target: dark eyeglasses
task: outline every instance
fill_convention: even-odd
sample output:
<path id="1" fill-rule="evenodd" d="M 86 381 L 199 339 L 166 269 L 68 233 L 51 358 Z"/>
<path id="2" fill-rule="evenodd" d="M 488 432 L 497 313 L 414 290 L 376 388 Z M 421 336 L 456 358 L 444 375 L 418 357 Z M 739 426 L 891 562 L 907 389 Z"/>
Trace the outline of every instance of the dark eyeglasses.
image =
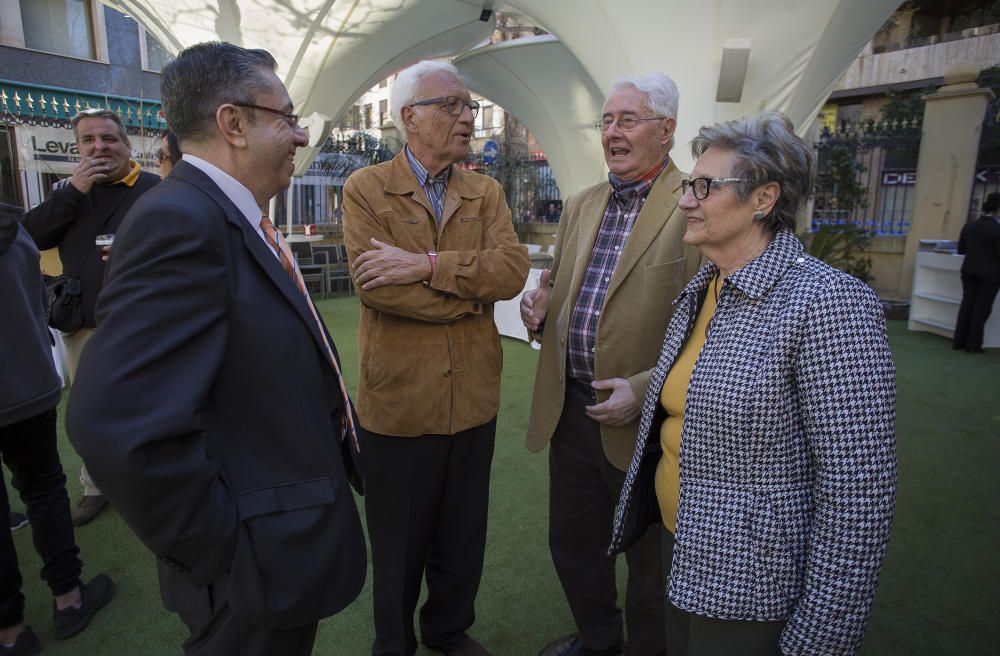
<path id="1" fill-rule="evenodd" d="M 594 127 L 604 133 L 614 124 L 622 131 L 630 131 L 636 128 L 640 122 L 645 121 L 664 120 L 668 117 L 658 116 L 645 118 L 641 118 L 630 115 L 625 115 L 616 120 L 609 117 L 602 118 L 594 123 Z"/>
<path id="2" fill-rule="evenodd" d="M 248 103 L 232 102 L 232 105 L 264 111 L 283 117 L 285 121 L 291 128 L 295 128 L 299 126 L 300 115 L 268 107 Z"/>
<path id="3" fill-rule="evenodd" d="M 689 189 L 693 191 L 694 197 L 698 200 L 704 200 L 709 194 L 712 185 L 720 186 L 728 183 L 746 181 L 742 178 L 728 177 L 719 178 L 705 177 L 699 177 L 689 180 L 682 180 L 681 182 L 683 193 L 687 193 Z"/>
<path id="4" fill-rule="evenodd" d="M 409 104 L 410 107 L 426 105 L 437 105 L 451 116 L 461 116 L 466 106 L 471 110 L 473 119 L 477 117 L 480 107 L 480 102 L 473 100 L 467 100 L 458 96 L 447 96 L 417 101 Z"/>

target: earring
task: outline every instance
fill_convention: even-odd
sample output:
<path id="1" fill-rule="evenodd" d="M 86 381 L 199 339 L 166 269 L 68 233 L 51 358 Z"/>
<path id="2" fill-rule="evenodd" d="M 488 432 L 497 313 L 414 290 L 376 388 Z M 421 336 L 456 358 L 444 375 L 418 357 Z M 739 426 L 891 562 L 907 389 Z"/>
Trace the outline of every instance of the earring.
<path id="1" fill-rule="evenodd" d="M 759 221 L 763 220 L 765 218 L 765 214 L 761 211 L 757 211 L 752 214 L 754 220 Z"/>

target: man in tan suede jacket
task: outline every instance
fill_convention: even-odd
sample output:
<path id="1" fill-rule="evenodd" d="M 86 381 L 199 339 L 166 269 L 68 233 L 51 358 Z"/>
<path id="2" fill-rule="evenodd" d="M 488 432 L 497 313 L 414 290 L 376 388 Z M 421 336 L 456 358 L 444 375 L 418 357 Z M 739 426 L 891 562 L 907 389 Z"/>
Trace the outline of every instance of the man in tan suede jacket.
<path id="1" fill-rule="evenodd" d="M 526 248 L 518 243 L 502 188 L 495 180 L 452 165 L 466 157 L 478 107 L 450 64 L 425 61 L 398 74 L 389 99 L 394 121 L 407 132 L 408 146 L 391 161 L 354 172 L 344 187 L 344 228 L 349 257 L 363 307 L 359 329 L 361 368 L 357 399 L 366 487 L 366 515 L 372 549 L 376 638 L 372 655 L 413 655 L 417 649 L 413 617 L 425 569 L 429 593 L 420 613 L 421 639 L 429 648 L 451 655 L 481 655 L 489 653 L 465 632 L 474 622 L 474 603 L 483 566 L 490 476 L 503 355 L 493 317 L 493 302 L 514 297 L 522 290 L 530 266 Z"/>
<path id="2" fill-rule="evenodd" d="M 677 205 L 683 175 L 670 160 L 679 94 L 673 82 L 663 74 L 625 77 L 614 85 L 599 123 L 610 181 L 590 187 L 567 201 L 558 229 L 554 264 L 550 272 L 543 273 L 539 289 L 524 294 L 520 309 L 525 324 L 542 342 L 527 438 L 528 449 L 538 451 L 550 444 L 550 550 L 578 630 L 544 647 L 542 656 L 614 656 L 625 651 L 631 656 L 657 656 L 665 653 L 665 597 L 658 531 L 651 531 L 626 554 L 629 568 L 626 602 L 627 648 L 621 611 L 616 605 L 615 562 L 606 556 L 615 506 L 636 441 L 640 406 L 672 312 L 671 303 L 697 269 L 699 256 L 681 243 L 688 221 Z"/>

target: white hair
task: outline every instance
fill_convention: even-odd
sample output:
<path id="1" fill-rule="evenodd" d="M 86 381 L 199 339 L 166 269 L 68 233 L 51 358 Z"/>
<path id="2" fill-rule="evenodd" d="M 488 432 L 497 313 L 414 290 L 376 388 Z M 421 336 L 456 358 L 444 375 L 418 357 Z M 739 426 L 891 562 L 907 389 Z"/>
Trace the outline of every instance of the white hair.
<path id="1" fill-rule="evenodd" d="M 396 126 L 401 132 L 405 132 L 401 114 L 402 108 L 416 101 L 421 79 L 429 75 L 437 73 L 448 73 L 461 80 L 458 70 L 454 65 L 449 62 L 434 60 L 423 60 L 400 72 L 394 82 L 390 94 L 389 105 L 391 117 Z"/>
<path id="2" fill-rule="evenodd" d="M 645 75 L 628 75 L 620 78 L 613 83 L 611 91 L 605 101 L 605 105 L 613 94 L 625 88 L 631 87 L 646 95 L 645 107 L 656 115 L 676 119 L 679 102 L 679 93 L 675 82 L 669 77 L 663 73 L 655 72 Z M 671 139 L 668 150 L 672 149 L 675 140 Z"/>

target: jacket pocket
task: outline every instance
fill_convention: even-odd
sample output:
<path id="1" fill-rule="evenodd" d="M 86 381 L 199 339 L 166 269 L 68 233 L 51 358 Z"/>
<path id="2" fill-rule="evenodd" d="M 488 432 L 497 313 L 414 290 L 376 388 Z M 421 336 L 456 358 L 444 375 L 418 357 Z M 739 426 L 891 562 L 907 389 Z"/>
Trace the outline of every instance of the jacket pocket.
<path id="1" fill-rule="evenodd" d="M 684 265 L 687 258 L 683 257 L 673 261 L 644 267 L 643 274 L 643 298 L 660 293 L 666 293 L 673 285 L 679 291 L 687 281 L 684 278 Z M 672 301 L 673 297 L 667 300 Z"/>
<path id="2" fill-rule="evenodd" d="M 329 583 L 317 580 L 318 564 L 324 557 L 319 551 L 323 548 L 327 525 L 334 519 L 333 504 L 337 499 L 333 481 L 326 477 L 251 490 L 238 495 L 236 501 L 241 524 L 230 574 L 230 604 L 234 613 L 242 618 L 278 626 L 303 624 L 323 606 L 323 587 Z"/>
<path id="3" fill-rule="evenodd" d="M 804 509 L 809 506 L 809 487 L 792 487 L 756 492 L 751 519 L 751 525 L 753 534 L 752 545 L 754 556 L 773 588 L 773 595 L 765 595 L 764 604 L 779 613 L 792 605 L 802 591 L 805 548 L 808 526 L 802 515 Z"/>

